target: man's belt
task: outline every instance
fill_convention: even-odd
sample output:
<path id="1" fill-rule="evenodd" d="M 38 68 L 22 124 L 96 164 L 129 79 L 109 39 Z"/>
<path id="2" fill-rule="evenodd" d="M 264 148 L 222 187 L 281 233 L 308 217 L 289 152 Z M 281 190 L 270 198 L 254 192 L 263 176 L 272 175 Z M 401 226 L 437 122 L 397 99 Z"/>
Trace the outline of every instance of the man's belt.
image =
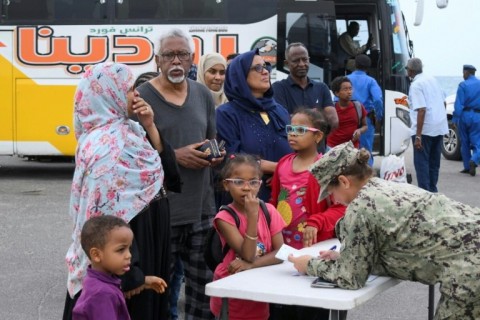
<path id="1" fill-rule="evenodd" d="M 464 106 L 463 111 L 472 111 L 476 113 L 480 113 L 480 109 L 476 109 L 471 107 L 465 107 Z"/>

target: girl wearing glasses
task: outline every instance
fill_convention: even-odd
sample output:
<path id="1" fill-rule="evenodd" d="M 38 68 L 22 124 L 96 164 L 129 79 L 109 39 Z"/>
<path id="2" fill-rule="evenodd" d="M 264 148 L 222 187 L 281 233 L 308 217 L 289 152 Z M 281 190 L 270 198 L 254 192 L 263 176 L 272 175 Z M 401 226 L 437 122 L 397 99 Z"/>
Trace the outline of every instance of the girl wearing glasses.
<path id="1" fill-rule="evenodd" d="M 317 202 L 320 188 L 315 178 L 307 169 L 322 157 L 317 151 L 318 145 L 328 133 L 329 127 L 326 118 L 321 110 L 305 108 L 298 110 L 293 114 L 290 125 L 285 126 L 289 143 L 294 152 L 285 156 L 279 161 L 272 180 L 272 198 L 270 203 L 276 206 L 287 226 L 282 231 L 284 242 L 297 249 L 310 246 L 315 243 L 335 237 L 334 229 L 337 222 L 345 214 L 345 206 L 334 203 L 333 198 Z M 276 306 L 274 309 L 275 319 L 328 319 L 328 310 L 321 310 L 314 308 L 291 306 Z"/>
<path id="2" fill-rule="evenodd" d="M 290 123 L 288 111 L 273 99 L 273 92 L 270 82 L 270 74 L 271 66 L 264 61 L 257 50 L 252 50 L 236 57 L 227 68 L 224 89 L 229 102 L 218 107 L 216 111 L 217 139 L 224 140 L 227 153 L 242 153 L 254 155 L 261 159 L 261 168 L 264 174 L 258 195 L 261 200 L 268 201 L 270 197 L 270 189 L 267 181 L 273 173 L 279 159 L 292 151 L 288 144 L 285 126 Z"/>
<path id="3" fill-rule="evenodd" d="M 327 142 L 327 147 L 330 148 L 349 141 L 353 142 L 355 148 L 359 148 L 360 140 L 360 136 L 367 131 L 367 124 L 366 119 L 367 113 L 363 105 L 361 105 L 361 115 L 357 110 L 354 101 L 352 101 L 353 88 L 351 82 L 348 77 L 342 77 L 338 77 L 333 80 L 331 86 L 332 91 L 339 100 L 335 103 L 335 107 L 338 116 L 339 126 L 328 135 Z M 361 119 L 359 122 L 359 116 Z"/>
<path id="4" fill-rule="evenodd" d="M 234 210 L 240 221 L 238 229 L 233 216 L 225 210 L 220 211 L 214 219 L 214 225 L 224 246 L 226 242 L 230 248 L 224 259 L 217 267 L 214 273 L 214 281 L 247 269 L 280 263 L 282 261 L 275 258 L 276 253 L 283 243 L 282 230 L 285 224 L 276 209 L 271 204 L 266 204 L 270 217 L 269 225 L 265 215 L 261 210 L 257 196 L 262 182 L 261 178 L 262 172 L 259 163 L 254 157 L 249 155 L 240 154 L 232 157 L 226 163 L 222 171 L 224 189 L 230 194 L 233 200 L 228 206 Z M 269 318 L 269 307 L 266 303 L 235 299 L 229 299 L 229 319 L 233 320 L 238 319 L 265 320 Z M 221 309 L 222 299 L 217 297 L 211 297 L 210 306 L 214 315 L 218 317 Z"/>

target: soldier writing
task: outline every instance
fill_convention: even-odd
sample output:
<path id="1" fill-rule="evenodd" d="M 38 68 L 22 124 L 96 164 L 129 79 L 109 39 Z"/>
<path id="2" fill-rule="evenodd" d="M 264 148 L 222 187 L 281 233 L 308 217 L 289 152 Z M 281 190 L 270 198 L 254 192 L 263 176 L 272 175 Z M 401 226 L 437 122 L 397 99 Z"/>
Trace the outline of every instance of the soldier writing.
<path id="1" fill-rule="evenodd" d="M 347 289 L 357 289 L 364 286 L 369 274 L 388 276 L 403 280 L 417 281 L 429 285 L 440 283 L 441 297 L 436 310 L 435 319 L 480 319 L 480 282 L 477 277 L 480 272 L 480 252 L 478 239 L 480 235 L 480 210 L 452 200 L 441 194 L 432 193 L 408 184 L 400 184 L 372 177 L 372 170 L 368 165 L 369 153 L 366 149 L 356 150 L 350 141 L 333 148 L 314 164 L 311 170 L 321 186 L 319 200 L 323 199 L 331 192 L 336 200 L 348 205 L 344 218 L 337 223 L 336 234 L 341 242 L 341 252 L 321 251 L 318 259 L 310 256 L 288 257 L 298 271 L 323 278 Z"/>

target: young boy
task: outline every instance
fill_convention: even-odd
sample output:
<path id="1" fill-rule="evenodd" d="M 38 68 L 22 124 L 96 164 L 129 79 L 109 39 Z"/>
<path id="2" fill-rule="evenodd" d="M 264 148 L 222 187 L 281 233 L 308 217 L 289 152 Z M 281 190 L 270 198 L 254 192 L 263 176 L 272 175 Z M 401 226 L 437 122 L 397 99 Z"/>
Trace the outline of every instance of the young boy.
<path id="1" fill-rule="evenodd" d="M 343 143 L 350 141 L 354 144 L 355 148 L 359 148 L 360 136 L 367 131 L 367 123 L 366 119 L 367 113 L 363 105 L 360 104 L 361 108 L 361 126 L 359 126 L 359 116 L 355 103 L 351 100 L 353 91 L 352 84 L 348 77 L 341 76 L 336 78 L 332 81 L 331 88 L 336 97 L 338 97 L 339 101 L 335 103 L 335 108 L 337 112 L 339 122 L 339 126 L 335 129 L 331 131 L 327 138 L 327 146 L 331 148 Z"/>
<path id="2" fill-rule="evenodd" d="M 81 236 L 81 245 L 90 260 L 91 264 L 87 270 L 87 274 L 83 282 L 83 290 L 73 310 L 73 320 L 111 319 L 116 320 L 130 319 L 124 296 L 120 288 L 120 280 L 117 276 L 122 275 L 130 269 L 131 257 L 130 249 L 133 239 L 133 233 L 127 223 L 123 220 L 114 216 L 98 216 L 87 220 L 82 229 Z M 143 289 L 152 289 L 159 293 L 164 293 L 166 285 L 165 281 L 160 278 L 147 275 Z"/>

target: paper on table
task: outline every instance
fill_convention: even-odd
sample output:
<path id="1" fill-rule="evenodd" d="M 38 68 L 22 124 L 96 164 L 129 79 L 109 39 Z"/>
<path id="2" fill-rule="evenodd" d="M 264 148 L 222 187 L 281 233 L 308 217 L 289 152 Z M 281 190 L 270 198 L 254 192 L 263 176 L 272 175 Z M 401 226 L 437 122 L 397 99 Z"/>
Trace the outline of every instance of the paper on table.
<path id="1" fill-rule="evenodd" d="M 281 260 L 286 261 L 288 260 L 288 256 L 291 254 L 296 257 L 301 255 L 301 252 L 298 250 L 286 244 L 283 244 L 275 256 L 276 258 Z"/>

